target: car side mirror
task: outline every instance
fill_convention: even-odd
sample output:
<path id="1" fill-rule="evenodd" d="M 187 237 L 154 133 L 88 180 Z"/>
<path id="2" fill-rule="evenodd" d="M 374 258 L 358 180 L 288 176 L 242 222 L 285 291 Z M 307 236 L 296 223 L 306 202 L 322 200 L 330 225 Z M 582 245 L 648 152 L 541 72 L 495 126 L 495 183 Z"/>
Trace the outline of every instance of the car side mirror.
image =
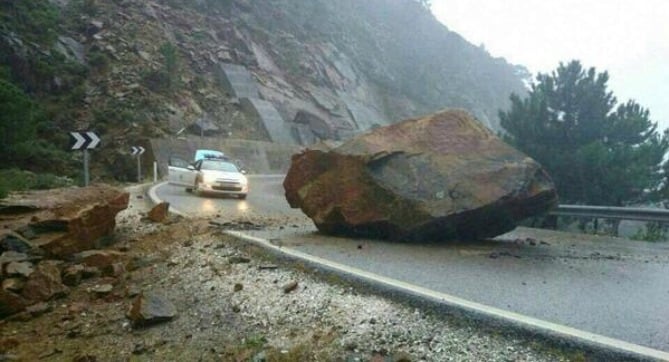
<path id="1" fill-rule="evenodd" d="M 241 170 L 241 173 L 245 175 L 247 174 L 247 171 L 245 170 Z"/>

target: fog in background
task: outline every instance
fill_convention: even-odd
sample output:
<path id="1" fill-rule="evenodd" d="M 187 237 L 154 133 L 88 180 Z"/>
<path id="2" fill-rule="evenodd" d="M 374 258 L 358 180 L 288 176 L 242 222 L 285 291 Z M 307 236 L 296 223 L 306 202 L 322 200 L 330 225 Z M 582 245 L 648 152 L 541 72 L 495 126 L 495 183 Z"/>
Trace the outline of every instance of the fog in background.
<path id="1" fill-rule="evenodd" d="M 598 71 L 608 70 L 610 76 L 609 87 L 620 102 L 632 99 L 651 111 L 651 119 L 659 124 L 662 129 L 669 128 L 669 0 L 619 0 L 597 1 L 567 0 L 519 0 L 507 1 L 485 0 L 432 0 L 432 13 L 451 30 L 458 33 L 474 44 L 483 44 L 492 56 L 507 58 L 509 62 L 526 66 L 535 76 L 537 72 L 549 72 L 557 67 L 559 63 L 578 58 L 585 67 L 596 67 Z"/>

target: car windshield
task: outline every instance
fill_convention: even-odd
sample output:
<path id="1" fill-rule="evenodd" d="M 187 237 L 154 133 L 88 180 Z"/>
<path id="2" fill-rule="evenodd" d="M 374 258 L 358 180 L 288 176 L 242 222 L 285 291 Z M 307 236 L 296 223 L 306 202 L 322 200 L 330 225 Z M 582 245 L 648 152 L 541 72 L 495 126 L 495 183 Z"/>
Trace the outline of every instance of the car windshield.
<path id="1" fill-rule="evenodd" d="M 239 172 L 236 166 L 232 163 L 224 161 L 216 160 L 203 160 L 200 169 L 203 170 L 226 171 L 224 172 Z"/>

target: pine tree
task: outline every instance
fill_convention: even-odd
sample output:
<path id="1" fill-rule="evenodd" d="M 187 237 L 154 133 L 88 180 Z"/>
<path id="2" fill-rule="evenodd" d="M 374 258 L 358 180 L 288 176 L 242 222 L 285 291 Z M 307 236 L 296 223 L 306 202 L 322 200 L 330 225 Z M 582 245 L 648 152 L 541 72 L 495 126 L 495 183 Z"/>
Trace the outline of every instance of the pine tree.
<path id="1" fill-rule="evenodd" d="M 584 69 L 578 60 L 566 64 L 560 63 L 559 67 L 550 74 L 539 74 L 527 97 L 522 99 L 516 95 L 511 96 L 511 110 L 500 112 L 501 125 L 508 132 L 505 136 L 506 140 L 541 163 L 553 177 L 562 202 L 618 206 L 649 199 L 653 197 L 663 178 L 663 158 L 669 146 L 667 131 L 660 135 L 657 130 L 657 124 L 651 121 L 649 112 L 632 100 L 619 105 L 613 94 L 607 88 L 608 72 L 597 73 L 595 68 Z"/>

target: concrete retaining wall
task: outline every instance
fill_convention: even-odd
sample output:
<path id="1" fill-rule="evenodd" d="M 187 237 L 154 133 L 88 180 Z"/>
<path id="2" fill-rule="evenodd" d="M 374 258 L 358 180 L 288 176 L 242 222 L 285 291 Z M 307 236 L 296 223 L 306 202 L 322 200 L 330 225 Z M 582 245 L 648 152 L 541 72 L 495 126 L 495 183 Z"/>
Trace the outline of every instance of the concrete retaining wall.
<path id="1" fill-rule="evenodd" d="M 245 113 L 259 120 L 266 130 L 272 141 L 284 144 L 296 144 L 295 140 L 291 134 L 290 128 L 283 119 L 272 103 L 262 100 L 254 98 L 244 98 L 240 100 L 240 104 Z"/>
<path id="2" fill-rule="evenodd" d="M 272 143 L 268 142 L 236 139 L 208 138 L 192 137 L 182 138 L 158 139 L 149 139 L 147 153 L 152 159 L 145 160 L 147 171 L 151 167 L 154 159 L 158 162 L 159 178 L 167 177 L 167 164 L 170 156 L 175 156 L 189 160 L 193 158 L 196 149 L 213 149 L 223 151 L 229 158 L 241 160 L 250 173 L 261 174 L 268 174 L 285 173 L 290 166 L 291 156 L 302 149 L 298 146 Z"/>
<path id="3" fill-rule="evenodd" d="M 230 96 L 238 98 L 259 98 L 259 92 L 254 79 L 250 72 L 244 66 L 233 64 L 223 63 L 219 65 L 219 72 L 218 74 L 220 83 L 222 86 Z"/>

